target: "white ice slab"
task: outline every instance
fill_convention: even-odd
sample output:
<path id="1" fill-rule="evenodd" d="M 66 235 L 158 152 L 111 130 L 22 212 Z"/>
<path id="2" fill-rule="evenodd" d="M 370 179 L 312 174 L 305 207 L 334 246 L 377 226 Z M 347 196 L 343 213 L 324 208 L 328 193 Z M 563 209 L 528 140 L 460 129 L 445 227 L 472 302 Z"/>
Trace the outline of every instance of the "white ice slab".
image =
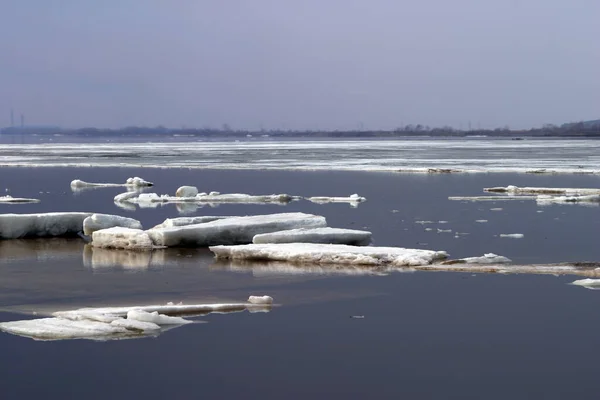
<path id="1" fill-rule="evenodd" d="M 537 187 L 519 187 L 512 185 L 505 187 L 498 187 L 484 188 L 484 191 L 489 192 L 500 193 L 523 194 L 536 194 L 559 195 L 600 195 L 600 189 L 596 188 L 559 188 Z"/>
<path id="2" fill-rule="evenodd" d="M 146 231 L 135 229 L 120 227 L 115 227 L 98 230 L 92 233 L 92 240 L 91 245 L 96 247 L 122 249 L 135 250 L 149 250 L 155 247 L 152 240 Z"/>
<path id="3" fill-rule="evenodd" d="M 365 245 L 370 244 L 372 233 L 367 231 L 325 227 L 322 228 L 304 228 L 261 234 L 254 236 L 252 243 L 258 244 L 277 243 L 313 243 L 336 244 Z"/>
<path id="4" fill-rule="evenodd" d="M 470 257 L 459 259 L 443 261 L 441 264 L 449 265 L 456 264 L 500 264 L 509 263 L 513 262 L 509 258 L 502 256 L 497 255 L 493 253 L 487 253 L 480 257 Z"/>
<path id="5" fill-rule="evenodd" d="M 508 238 L 519 239 L 524 237 L 524 234 L 520 233 L 512 233 L 510 234 L 500 234 L 499 237 L 504 238 Z"/>
<path id="6" fill-rule="evenodd" d="M 219 194 L 215 191 L 208 194 L 202 193 L 192 197 L 182 197 L 167 195 L 161 195 L 154 193 L 143 193 L 136 196 L 125 198 L 121 198 L 117 201 L 125 201 L 141 205 L 151 203 L 207 203 L 211 204 L 230 203 L 260 204 L 271 203 L 276 203 L 285 204 L 291 201 L 300 199 L 299 197 L 286 194 L 256 195 L 242 194 L 237 193 L 229 194 Z"/>
<path id="7" fill-rule="evenodd" d="M 182 186 L 177 189 L 175 196 L 178 197 L 194 197 L 198 194 L 198 190 L 196 187 L 192 186 Z"/>
<path id="8" fill-rule="evenodd" d="M 89 235 L 98 230 L 116 227 L 123 227 L 135 229 L 142 229 L 142 224 L 137 220 L 130 218 L 115 215 L 103 214 L 94 214 L 83 221 L 83 231 L 85 235 Z"/>
<path id="9" fill-rule="evenodd" d="M 336 197 L 318 196 L 305 198 L 314 203 L 322 204 L 329 203 L 341 202 L 350 203 L 359 203 L 368 200 L 364 197 L 360 196 L 357 194 L 353 194 L 347 197 Z"/>
<path id="10" fill-rule="evenodd" d="M 178 227 L 151 229 L 146 231 L 156 246 L 187 246 L 200 247 L 221 244 L 232 244 L 251 243 L 254 236 L 260 234 L 298 228 L 314 228 L 326 226 L 326 221 L 324 217 L 310 214 L 298 213 L 283 213 L 275 214 L 228 218 L 205 223 Z"/>
<path id="11" fill-rule="evenodd" d="M 544 205 L 547 204 L 562 204 L 585 203 L 600 203 L 600 194 L 597 195 L 592 194 L 588 195 L 569 195 L 561 196 L 539 195 L 535 198 L 539 205 L 540 204 Z"/>
<path id="12" fill-rule="evenodd" d="M 429 264 L 437 260 L 441 260 L 447 258 L 447 253 L 443 251 L 436 251 L 388 247 L 373 247 L 330 244 L 296 243 L 285 243 L 283 244 L 253 244 L 233 246 L 213 246 L 209 248 L 217 258 L 284 261 L 302 263 L 320 263 L 369 265 L 378 266 L 387 264 L 397 266 L 408 266 Z"/>
<path id="13" fill-rule="evenodd" d="M 237 312 L 247 310 L 251 312 L 268 312 L 273 304 L 232 303 L 230 304 L 159 305 L 123 307 L 88 308 L 54 313 L 52 317 L 0 323 L 0 331 L 40 340 L 82 339 L 101 340 L 106 340 L 130 338 L 138 338 L 157 334 L 169 327 L 187 324 L 193 322 L 173 315 L 197 315 L 215 312 L 220 313 Z"/>
<path id="14" fill-rule="evenodd" d="M 6 196 L 0 196 L 0 203 L 16 204 L 21 203 L 37 203 L 41 201 L 39 199 L 29 198 L 23 198 L 13 197 L 9 195 L 4 195 Z"/>
<path id="15" fill-rule="evenodd" d="M 249 296 L 248 301 L 249 303 L 256 304 L 272 304 L 274 299 L 270 296 L 265 296 L 267 295 L 263 296 Z"/>
<path id="16" fill-rule="evenodd" d="M 120 187 L 124 186 L 139 187 L 144 187 L 153 186 L 153 183 L 138 177 L 132 177 L 127 179 L 125 183 L 96 183 L 86 182 L 82 180 L 76 179 L 71 182 L 71 188 L 97 187 Z"/>
<path id="17" fill-rule="evenodd" d="M 572 282 L 573 285 L 582 286 L 586 288 L 597 290 L 599 290 L 600 288 L 600 279 L 595 279 L 588 278 L 584 279 L 578 280 Z"/>
<path id="18" fill-rule="evenodd" d="M 76 212 L 59 212 L 55 213 L 19 214 L 0 214 L 0 238 L 5 239 L 12 239 L 30 237 L 76 236 L 83 228 L 83 220 L 93 214 L 92 213 Z"/>
<path id="19" fill-rule="evenodd" d="M 448 197 L 449 200 L 460 201 L 470 201 L 474 202 L 481 201 L 513 201 L 532 200 L 536 200 L 538 196 L 516 195 L 512 195 L 494 196 L 490 195 L 488 196 L 454 196 Z"/>
<path id="20" fill-rule="evenodd" d="M 230 216 L 199 216 L 197 217 L 188 217 L 170 218 L 166 219 L 163 223 L 157 225 L 152 229 L 167 228 L 191 225 L 205 223 L 223 219 L 228 218 L 233 218 Z"/>

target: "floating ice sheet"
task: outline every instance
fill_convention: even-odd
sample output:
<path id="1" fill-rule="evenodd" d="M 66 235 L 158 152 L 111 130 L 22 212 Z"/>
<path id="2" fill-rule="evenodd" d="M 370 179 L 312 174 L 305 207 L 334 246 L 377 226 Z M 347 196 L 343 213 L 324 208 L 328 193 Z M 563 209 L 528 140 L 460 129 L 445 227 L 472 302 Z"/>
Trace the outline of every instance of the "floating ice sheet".
<path id="1" fill-rule="evenodd" d="M 260 195 L 238 194 L 240 193 L 226 194 L 211 194 L 201 193 L 191 197 L 182 197 L 167 195 L 159 195 L 155 193 L 142 193 L 137 196 L 130 196 L 122 195 L 115 197 L 115 201 L 120 202 L 128 202 L 142 205 L 156 203 L 207 203 L 211 204 L 232 203 L 257 204 L 274 203 L 286 204 L 292 201 L 301 199 L 300 197 L 283 194 Z"/>
<path id="2" fill-rule="evenodd" d="M 519 239 L 524 237 L 524 234 L 520 233 L 511 233 L 509 234 L 500 234 L 499 237 L 504 238 L 508 238 Z"/>
<path id="3" fill-rule="evenodd" d="M 39 199 L 29 198 L 25 198 L 13 197 L 9 195 L 4 195 L 6 196 L 0 196 L 0 203 L 16 204 L 27 203 L 39 203 L 40 201 Z"/>
<path id="4" fill-rule="evenodd" d="M 443 261 L 440 263 L 444 265 L 463 264 L 503 264 L 512 262 L 509 258 L 502 256 L 497 255 L 493 253 L 487 253 L 480 257 L 470 257 L 459 259 Z"/>
<path id="5" fill-rule="evenodd" d="M 367 231 L 324 227 L 322 228 L 304 228 L 275 232 L 255 235 L 252 242 L 257 244 L 278 243 L 314 243 L 335 244 L 366 245 L 370 243 L 372 234 Z"/>
<path id="6" fill-rule="evenodd" d="M 499 193 L 524 194 L 535 194 L 558 195 L 600 195 L 600 189 L 594 188 L 559 188 L 537 187 L 519 187 L 512 185 L 505 187 L 498 187 L 484 188 L 484 191 L 488 192 Z"/>
<path id="7" fill-rule="evenodd" d="M 307 197 L 306 199 L 314 203 L 322 204 L 331 203 L 341 203 L 339 202 L 355 204 L 363 202 L 367 200 L 365 197 L 360 196 L 357 194 L 353 194 L 347 197 L 331 197 L 323 196 Z"/>
<path id="8" fill-rule="evenodd" d="M 73 180 L 70 185 L 72 190 L 76 191 L 81 189 L 90 188 L 115 187 L 146 187 L 153 186 L 153 183 L 138 177 L 133 177 L 127 179 L 125 183 L 93 183 L 87 182 L 77 179 Z"/>
<path id="9" fill-rule="evenodd" d="M 539 195 L 536 198 L 537 203 L 541 205 L 554 204 L 582 204 L 586 203 L 595 205 L 600 204 L 600 194 L 591 194 L 589 195 L 569 195 L 561 196 Z"/>
<path id="10" fill-rule="evenodd" d="M 142 224 L 137 220 L 130 218 L 115 215 L 103 214 L 94 214 L 83 221 L 83 231 L 85 235 L 90 235 L 97 230 L 115 227 L 123 227 L 135 229 L 142 229 Z"/>
<path id="11" fill-rule="evenodd" d="M 199 224 L 227 218 L 232 218 L 232 216 L 199 216 L 195 217 L 188 217 L 170 218 L 166 219 L 163 223 L 156 225 L 153 229 L 165 228 L 169 228 L 190 225 Z"/>
<path id="12" fill-rule="evenodd" d="M 388 247 L 373 247 L 330 244 L 296 243 L 286 243 L 282 244 L 253 244 L 233 246 L 213 246 L 209 248 L 217 258 L 284 261 L 302 263 L 331 264 L 349 264 L 378 266 L 382 265 L 409 266 L 429 264 L 437 260 L 441 260 L 447 258 L 447 253 L 443 251 L 436 251 Z"/>
<path id="13" fill-rule="evenodd" d="M 232 244 L 251 243 L 254 236 L 260 234 L 298 228 L 317 228 L 326 226 L 326 221 L 324 217 L 305 213 L 283 213 L 277 214 L 227 218 L 205 223 L 175 227 L 151 229 L 146 231 L 156 246 L 185 246 L 200 247 L 219 244 Z"/>
<path id="14" fill-rule="evenodd" d="M 184 305 L 159 305 L 124 307 L 88 308 L 54 313 L 52 317 L 0 323 L 0 331 L 39 340 L 85 339 L 104 341 L 109 340 L 139 338 L 156 335 L 171 327 L 179 326 L 193 322 L 180 317 L 180 315 L 204 315 L 210 313 L 224 313 L 244 311 L 244 310 L 265 312 L 271 310 L 271 304 L 264 300 L 270 296 L 257 296 L 264 301 L 260 304 L 252 303 L 210 304 Z"/>
<path id="15" fill-rule="evenodd" d="M 595 279 L 587 278 L 585 279 L 577 280 L 573 282 L 572 281 L 572 285 L 582 286 L 586 288 L 596 290 L 600 290 L 600 279 Z"/>
<path id="16" fill-rule="evenodd" d="M 83 228 L 83 220 L 93 214 L 92 213 L 76 212 L 59 212 L 55 213 L 19 214 L 0 214 L 0 238 L 5 239 L 11 239 L 31 237 L 76 236 Z"/>
<path id="17" fill-rule="evenodd" d="M 532 200 L 536 200 L 537 196 L 516 195 L 512 195 L 494 196 L 488 195 L 490 196 L 454 196 L 448 197 L 449 200 L 460 201 L 470 201 L 474 202 L 483 201 L 513 201 Z"/>

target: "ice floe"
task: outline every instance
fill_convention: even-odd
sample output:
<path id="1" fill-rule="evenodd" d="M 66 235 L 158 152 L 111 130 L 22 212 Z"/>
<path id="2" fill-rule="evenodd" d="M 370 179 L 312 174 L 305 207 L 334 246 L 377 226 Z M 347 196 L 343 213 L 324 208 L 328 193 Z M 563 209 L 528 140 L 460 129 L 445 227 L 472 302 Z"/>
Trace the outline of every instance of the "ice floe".
<path id="1" fill-rule="evenodd" d="M 409 266 L 429 264 L 437 260 L 441 260 L 447 258 L 447 253 L 443 251 L 437 251 L 388 247 L 373 247 L 332 244 L 297 243 L 284 243 L 280 244 L 253 244 L 233 246 L 213 246 L 209 248 L 217 258 L 284 261 L 302 263 L 321 263 L 369 265 L 378 266 L 382 265 Z"/>
<path id="2" fill-rule="evenodd" d="M 536 200 L 538 196 L 516 195 L 510 195 L 494 196 L 490 195 L 488 196 L 452 196 L 448 197 L 449 200 L 458 201 L 470 201 L 474 202 L 481 201 L 513 201 L 532 200 Z"/>
<path id="3" fill-rule="evenodd" d="M 500 234 L 499 237 L 506 238 L 508 238 L 519 239 L 524 237 L 524 234 L 520 233 L 512 233 L 510 234 Z"/>
<path id="4" fill-rule="evenodd" d="M 367 231 L 325 227 L 321 228 L 303 228 L 255 235 L 252 242 L 256 244 L 279 243 L 315 243 L 336 244 L 365 245 L 370 244 L 372 233 Z"/>
<path id="5" fill-rule="evenodd" d="M 234 244 L 251 243 L 254 236 L 260 234 L 300 228 L 318 228 L 326 226 L 326 221 L 324 217 L 305 213 L 282 213 L 276 214 L 226 218 L 204 223 L 174 227 L 154 228 L 146 231 L 156 246 L 185 246 L 200 247 L 221 244 Z"/>
<path id="6" fill-rule="evenodd" d="M 273 302 L 273 298 L 269 296 L 251 296 L 248 298 L 248 302 L 254 304 L 272 304 Z"/>
<path id="7" fill-rule="evenodd" d="M 148 187 L 153 186 L 154 184 L 141 178 L 137 177 L 129 177 L 125 183 L 96 183 L 86 182 L 82 180 L 76 179 L 71 182 L 70 186 L 73 191 L 77 191 L 85 189 L 95 188 L 112 187 L 129 187 L 133 188 Z"/>
<path id="8" fill-rule="evenodd" d="M 535 194 L 558 195 L 600 195 L 600 189 L 594 188 L 559 188 L 537 187 L 519 187 L 512 185 L 505 187 L 498 187 L 484 188 L 484 191 L 488 192 L 499 193 L 524 194 Z"/>
<path id="9" fill-rule="evenodd" d="M 359 194 L 353 194 L 347 197 L 333 197 L 321 196 L 307 197 L 306 199 L 311 202 L 319 204 L 334 203 L 344 202 L 353 204 L 354 203 L 360 203 L 366 201 L 366 198 L 358 195 Z"/>
<path id="10" fill-rule="evenodd" d="M 251 311 L 269 311 L 272 305 L 272 298 L 268 296 L 257 296 L 259 303 L 247 303 L 178 305 L 173 304 L 125 307 L 86 308 L 69 311 L 55 312 L 52 317 L 6 322 L 0 323 L 0 331 L 39 340 L 85 339 L 102 341 L 118 339 L 139 338 L 156 335 L 170 327 L 185 325 L 194 322 L 180 317 L 182 315 L 203 315 L 214 312 L 219 313 L 237 312 L 246 310 Z"/>
<path id="11" fill-rule="evenodd" d="M 25 198 L 13 197 L 9 195 L 4 195 L 6 196 L 0 196 L 0 203 L 16 204 L 29 203 L 39 203 L 40 201 L 39 199 L 29 198 Z"/>
<path id="12" fill-rule="evenodd" d="M 273 203 L 286 204 L 292 201 L 301 199 L 299 197 L 286 194 L 258 195 L 241 194 L 237 193 L 229 194 L 220 194 L 218 192 L 200 193 L 191 197 L 186 197 L 166 195 L 161 195 L 154 193 L 141 193 L 137 195 L 128 195 L 124 194 L 116 196 L 114 202 L 127 202 L 137 204 L 141 206 L 154 204 L 167 203 L 205 203 L 210 204 L 233 203 L 256 204 L 262 204 Z"/>
<path id="13" fill-rule="evenodd" d="M 600 279 L 595 279 L 587 278 L 585 279 L 577 280 L 571 283 L 573 285 L 582 286 L 586 288 L 596 290 L 600 290 Z"/>
<path id="14" fill-rule="evenodd" d="M 142 229 L 142 224 L 137 220 L 130 218 L 120 216 L 105 214 L 94 214 L 83 220 L 83 232 L 85 235 L 89 235 L 98 230 L 115 227 L 123 227 L 135 229 Z"/>
<path id="15" fill-rule="evenodd" d="M 136 229 L 121 227 L 113 227 L 92 232 L 92 246 L 99 247 L 108 248 L 136 250 L 150 250 L 156 247 L 148 233 L 140 229 Z"/>
<path id="16" fill-rule="evenodd" d="M 591 194 L 587 195 L 571 195 L 561 196 L 539 195 L 536 198 L 537 203 L 541 205 L 554 204 L 577 204 L 584 203 L 591 204 L 595 205 L 600 204 L 600 194 Z"/>
<path id="17" fill-rule="evenodd" d="M 199 224 L 227 218 L 234 218 L 231 216 L 198 216 L 196 217 L 190 217 L 168 218 L 162 223 L 155 226 L 154 225 L 154 229 L 176 227 L 190 225 Z"/>
<path id="18" fill-rule="evenodd" d="M 57 212 L 55 213 L 21 214 L 0 214 L 0 238 L 5 239 L 11 239 L 31 237 L 76 236 L 83 228 L 83 221 L 93 213 L 75 212 Z"/>
<path id="19" fill-rule="evenodd" d="M 175 196 L 178 197 L 194 197 L 199 194 L 198 193 L 198 189 L 196 187 L 192 186 L 182 186 L 177 189 Z"/>
<path id="20" fill-rule="evenodd" d="M 509 263 L 513 262 L 509 258 L 502 256 L 497 255 L 493 253 L 487 253 L 480 257 L 469 257 L 465 258 L 443 261 L 440 263 L 444 265 L 463 264 L 500 264 Z"/>

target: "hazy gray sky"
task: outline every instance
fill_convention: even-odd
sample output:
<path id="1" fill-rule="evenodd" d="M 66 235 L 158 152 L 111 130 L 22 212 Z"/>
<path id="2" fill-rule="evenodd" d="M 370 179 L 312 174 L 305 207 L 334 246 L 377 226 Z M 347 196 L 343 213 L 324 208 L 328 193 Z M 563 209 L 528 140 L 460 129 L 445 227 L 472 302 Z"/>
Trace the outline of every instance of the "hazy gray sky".
<path id="1" fill-rule="evenodd" d="M 216 127 L 228 122 L 233 128 L 338 129 L 355 129 L 361 123 L 367 129 L 390 129 L 403 124 L 449 125 L 493 128 L 506 125 L 516 128 L 600 118 L 600 0 L 249 0 L 1 0 L 0 9 L 0 126 L 8 126 L 10 109 L 25 114 L 27 124 L 52 124 L 68 127 L 121 127 L 126 125 Z"/>

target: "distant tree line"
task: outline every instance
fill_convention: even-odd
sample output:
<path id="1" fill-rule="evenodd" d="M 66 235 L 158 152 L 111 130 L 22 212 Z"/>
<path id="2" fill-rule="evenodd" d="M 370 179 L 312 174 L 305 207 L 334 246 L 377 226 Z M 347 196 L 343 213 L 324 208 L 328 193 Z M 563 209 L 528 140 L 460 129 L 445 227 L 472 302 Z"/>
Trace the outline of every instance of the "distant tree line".
<path id="1" fill-rule="evenodd" d="M 174 129 L 161 126 L 153 127 L 146 127 L 132 126 L 119 129 L 104 129 L 91 127 L 76 129 L 63 129 L 51 127 L 15 127 L 5 128 L 0 131 L 1 134 L 20 134 L 51 135 L 55 134 L 85 136 L 90 137 L 137 136 L 162 136 L 167 135 L 192 136 L 216 138 L 255 137 L 294 137 L 347 138 L 376 137 L 381 138 L 415 136 L 454 137 L 482 136 L 513 137 L 600 137 L 600 120 L 580 122 L 558 125 L 547 124 L 539 128 L 533 128 L 526 130 L 513 130 L 508 127 L 492 129 L 471 129 L 467 130 L 457 129 L 447 126 L 433 128 L 419 124 L 415 125 L 411 124 L 391 130 L 285 130 L 277 129 L 256 131 L 252 130 L 235 130 L 225 123 L 220 129 L 211 127 L 195 128 L 189 128 L 185 127 Z"/>

